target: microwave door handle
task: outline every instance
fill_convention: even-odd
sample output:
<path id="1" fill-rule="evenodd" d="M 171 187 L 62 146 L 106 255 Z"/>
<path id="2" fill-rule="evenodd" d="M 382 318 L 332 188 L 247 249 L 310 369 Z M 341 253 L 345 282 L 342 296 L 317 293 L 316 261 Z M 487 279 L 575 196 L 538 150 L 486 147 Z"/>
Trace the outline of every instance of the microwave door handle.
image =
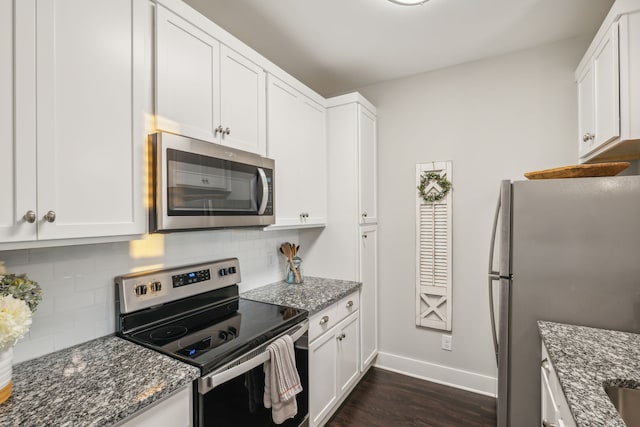
<path id="1" fill-rule="evenodd" d="M 257 168 L 259 180 L 262 186 L 262 194 L 263 196 L 258 211 L 258 215 L 263 215 L 266 209 L 269 196 L 268 191 L 269 190 L 268 185 L 266 174 L 262 168 Z"/>

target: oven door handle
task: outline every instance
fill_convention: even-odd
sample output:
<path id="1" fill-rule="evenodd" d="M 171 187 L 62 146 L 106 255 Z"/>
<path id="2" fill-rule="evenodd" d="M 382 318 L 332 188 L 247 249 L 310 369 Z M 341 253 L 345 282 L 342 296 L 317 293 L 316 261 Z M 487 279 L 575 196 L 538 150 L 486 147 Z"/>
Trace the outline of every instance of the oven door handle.
<path id="1" fill-rule="evenodd" d="M 289 334 L 294 342 L 296 341 L 306 333 L 309 327 L 309 321 L 307 319 L 286 331 L 286 332 L 275 338 L 260 348 L 263 350 L 256 355 L 243 361 L 247 356 L 243 356 L 233 361 L 218 369 L 212 373 L 198 379 L 198 393 L 205 394 L 216 387 L 228 381 L 241 375 L 262 364 L 270 359 L 270 354 L 266 347 L 271 343 L 285 334 Z"/>

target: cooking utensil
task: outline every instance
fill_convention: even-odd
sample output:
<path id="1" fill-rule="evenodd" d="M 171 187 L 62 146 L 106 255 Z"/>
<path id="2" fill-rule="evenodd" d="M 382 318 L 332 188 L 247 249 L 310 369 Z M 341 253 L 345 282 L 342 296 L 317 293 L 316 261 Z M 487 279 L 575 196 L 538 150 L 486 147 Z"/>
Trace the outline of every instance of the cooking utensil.
<path id="1" fill-rule="evenodd" d="M 295 266 L 293 261 L 292 248 L 290 243 L 286 242 L 281 245 L 281 250 L 283 253 L 288 259 L 290 266 L 292 272 L 293 272 L 295 279 L 296 283 L 301 283 L 302 281 L 298 271 Z"/>

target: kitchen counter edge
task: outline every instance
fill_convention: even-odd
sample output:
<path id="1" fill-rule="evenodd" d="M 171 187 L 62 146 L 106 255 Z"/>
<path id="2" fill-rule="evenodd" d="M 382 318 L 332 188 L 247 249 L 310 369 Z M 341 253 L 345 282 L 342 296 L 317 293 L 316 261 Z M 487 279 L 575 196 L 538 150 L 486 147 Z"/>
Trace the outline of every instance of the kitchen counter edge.
<path id="1" fill-rule="evenodd" d="M 147 407 L 171 395 L 189 384 L 200 376 L 200 371 L 194 367 L 118 337 L 111 335 L 93 340 L 34 359 L 13 366 L 13 392 L 10 398 L 0 406 L 0 427 L 21 425 L 110 426 L 125 420 Z"/>
<path id="2" fill-rule="evenodd" d="M 556 373 L 574 419 L 578 427 L 608 426 L 609 427 L 626 427 L 624 422 L 611 402 L 604 389 L 604 385 L 617 385 L 633 388 L 640 388 L 640 335 L 632 333 L 542 321 L 538 321 L 538 328 Z"/>
<path id="3" fill-rule="evenodd" d="M 306 276 L 302 284 L 289 284 L 284 281 L 277 282 L 249 290 L 240 294 L 242 298 L 268 303 L 292 307 L 309 311 L 310 316 L 329 306 L 344 297 L 360 289 L 362 285 L 361 282 L 313 277 Z"/>

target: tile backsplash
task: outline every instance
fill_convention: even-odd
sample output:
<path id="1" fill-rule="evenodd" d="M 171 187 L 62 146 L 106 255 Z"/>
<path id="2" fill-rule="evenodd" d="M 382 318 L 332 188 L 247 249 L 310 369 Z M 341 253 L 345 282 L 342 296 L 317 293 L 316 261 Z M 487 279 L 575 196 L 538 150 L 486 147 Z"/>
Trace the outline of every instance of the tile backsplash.
<path id="1" fill-rule="evenodd" d="M 27 336 L 16 345 L 14 351 L 14 362 L 18 362 L 41 356 L 85 341 L 115 332 L 114 277 L 129 272 L 235 257 L 239 258 L 242 277 L 240 292 L 283 279 L 285 258 L 278 253 L 281 242 L 298 242 L 298 231 L 221 230 L 151 235 L 137 241 L 6 251 L 0 251 L 0 261 L 4 261 L 9 272 L 19 274 L 25 273 L 42 287 L 44 298 L 33 317 L 33 323 Z"/>

